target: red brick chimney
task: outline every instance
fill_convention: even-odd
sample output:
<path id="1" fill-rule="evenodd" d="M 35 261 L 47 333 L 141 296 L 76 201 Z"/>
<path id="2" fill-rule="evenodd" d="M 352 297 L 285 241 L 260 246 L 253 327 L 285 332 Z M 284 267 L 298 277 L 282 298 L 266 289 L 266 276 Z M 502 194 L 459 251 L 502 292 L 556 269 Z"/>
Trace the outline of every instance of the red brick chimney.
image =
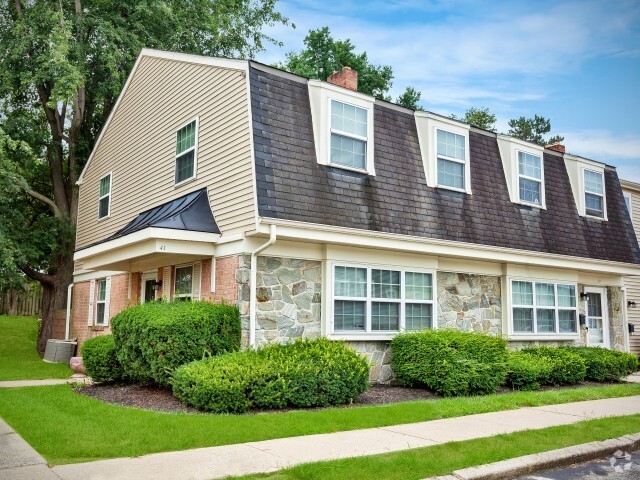
<path id="1" fill-rule="evenodd" d="M 553 150 L 562 153 L 566 153 L 566 149 L 564 145 L 563 146 L 560 142 L 556 142 L 554 143 L 549 145 L 545 145 L 545 148 Z"/>
<path id="2" fill-rule="evenodd" d="M 357 92 L 358 82 L 358 72 L 352 69 L 348 66 L 344 66 L 341 70 L 333 73 L 327 78 L 327 82 L 352 90 Z"/>

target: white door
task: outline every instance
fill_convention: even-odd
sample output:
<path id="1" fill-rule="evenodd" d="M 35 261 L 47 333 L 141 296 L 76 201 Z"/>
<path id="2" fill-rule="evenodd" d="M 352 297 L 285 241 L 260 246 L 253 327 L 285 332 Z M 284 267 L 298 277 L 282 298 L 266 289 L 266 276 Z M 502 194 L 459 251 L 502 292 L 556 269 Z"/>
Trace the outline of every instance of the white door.
<path id="1" fill-rule="evenodd" d="M 606 348 L 609 348 L 608 335 L 608 313 L 606 292 L 605 288 L 586 287 L 584 292 L 588 295 L 588 299 L 586 303 L 586 325 L 588 329 L 587 334 L 587 345 Z"/>

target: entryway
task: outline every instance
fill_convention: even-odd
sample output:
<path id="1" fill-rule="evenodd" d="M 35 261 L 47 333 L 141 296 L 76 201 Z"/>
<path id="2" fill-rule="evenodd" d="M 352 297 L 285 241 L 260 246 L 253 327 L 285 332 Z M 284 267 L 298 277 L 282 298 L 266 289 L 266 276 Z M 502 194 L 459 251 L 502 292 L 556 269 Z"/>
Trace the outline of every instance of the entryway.
<path id="1" fill-rule="evenodd" d="M 156 292 L 153 287 L 156 280 L 157 272 L 156 271 L 144 273 L 142 277 L 140 298 L 142 303 L 150 302 L 155 300 Z"/>
<path id="2" fill-rule="evenodd" d="M 609 333 L 608 335 L 609 326 L 607 296 L 606 288 L 596 287 L 585 287 L 584 292 L 588 297 L 586 308 L 586 325 L 588 329 L 587 334 L 587 345 L 590 346 L 609 348 Z"/>

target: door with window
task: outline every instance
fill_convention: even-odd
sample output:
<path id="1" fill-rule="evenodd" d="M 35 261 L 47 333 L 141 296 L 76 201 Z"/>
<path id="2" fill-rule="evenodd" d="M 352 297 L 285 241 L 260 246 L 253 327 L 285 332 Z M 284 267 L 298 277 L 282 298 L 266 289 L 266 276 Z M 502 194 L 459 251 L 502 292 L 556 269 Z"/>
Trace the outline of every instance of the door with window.
<path id="1" fill-rule="evenodd" d="M 607 348 L 609 347 L 608 340 L 608 324 L 606 288 L 595 288 L 585 288 L 585 293 L 588 297 L 586 304 L 586 312 L 587 342 L 588 346 L 593 346 Z"/>
<path id="2" fill-rule="evenodd" d="M 156 272 L 150 273 L 144 273 L 143 278 L 141 289 L 141 295 L 142 303 L 152 302 L 156 300 L 155 299 L 156 292 L 154 289 L 154 285 L 156 281 Z"/>

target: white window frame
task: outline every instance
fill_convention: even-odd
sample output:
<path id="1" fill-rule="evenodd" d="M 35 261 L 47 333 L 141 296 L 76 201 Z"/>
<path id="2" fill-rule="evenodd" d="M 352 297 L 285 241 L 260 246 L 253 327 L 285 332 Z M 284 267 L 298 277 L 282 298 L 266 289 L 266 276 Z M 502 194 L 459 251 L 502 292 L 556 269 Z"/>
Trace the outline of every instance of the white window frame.
<path id="1" fill-rule="evenodd" d="M 577 282 L 542 279 L 535 279 L 519 277 L 509 277 L 507 283 L 508 287 L 507 291 L 508 311 L 508 335 L 511 340 L 573 340 L 578 339 L 580 334 L 579 311 L 580 300 L 578 286 Z M 554 289 L 555 307 L 541 306 L 538 308 L 545 309 L 554 310 L 555 324 L 556 332 L 538 332 L 537 315 L 536 283 L 554 284 Z M 522 332 L 514 330 L 514 319 L 513 312 L 514 308 L 522 308 L 533 309 L 533 332 Z M 513 282 L 524 282 L 533 284 L 533 300 L 532 305 L 522 305 L 513 303 Z M 576 317 L 576 332 L 559 332 L 559 317 L 558 313 L 560 310 L 575 311 Z M 557 296 L 558 285 L 574 287 L 576 307 L 562 307 L 558 306 L 558 294 Z"/>
<path id="2" fill-rule="evenodd" d="M 516 148 L 517 176 L 517 195 L 520 203 L 529 206 L 540 208 L 544 208 L 546 204 L 545 193 L 544 159 L 543 155 L 522 149 Z M 541 178 L 539 179 L 522 174 L 520 170 L 520 164 L 519 159 L 520 153 L 521 153 L 539 158 L 540 164 Z M 530 181 L 536 182 L 540 184 L 540 203 L 530 202 L 522 199 L 520 191 L 520 179 L 523 178 Z"/>
<path id="3" fill-rule="evenodd" d="M 196 179 L 197 178 L 198 152 L 199 122 L 199 117 L 195 117 L 183 124 L 174 131 L 174 141 L 173 145 L 174 151 L 174 188 L 179 187 Z M 194 122 L 195 122 L 195 133 L 194 146 L 178 154 L 176 153 L 177 137 L 179 131 Z M 194 160 L 193 175 L 190 177 L 176 183 L 177 165 L 178 158 L 192 151 L 194 152 Z"/>
<path id="4" fill-rule="evenodd" d="M 186 298 L 188 297 L 195 301 L 194 296 L 194 283 L 195 277 L 194 279 L 195 266 L 192 262 L 187 264 L 176 265 L 173 272 L 173 299 Z M 177 275 L 177 270 L 181 268 L 191 268 L 192 273 L 191 274 L 191 288 L 189 294 L 177 294 L 176 284 L 178 276 Z"/>
<path id="5" fill-rule="evenodd" d="M 607 220 L 607 213 L 606 192 L 605 177 L 604 170 L 590 168 L 584 167 L 586 168 L 582 168 L 582 197 L 584 212 L 585 217 L 601 220 Z M 603 212 L 602 216 L 591 215 L 587 213 L 586 200 L 586 195 L 588 194 L 602 197 Z M 600 175 L 602 182 L 602 187 L 603 191 L 601 195 L 596 193 L 586 191 L 586 171 Z"/>
<path id="6" fill-rule="evenodd" d="M 372 340 L 372 337 L 378 339 L 389 339 L 398 334 L 407 331 L 405 327 L 405 315 L 407 303 L 412 304 L 432 304 L 432 329 L 437 329 L 437 276 L 435 270 L 416 267 L 406 267 L 387 265 L 353 263 L 340 261 L 331 263 L 330 268 L 331 275 L 330 282 L 330 337 L 335 338 L 359 338 Z M 360 268 L 367 270 L 367 297 L 347 297 L 335 295 L 335 273 L 336 267 Z M 365 330 L 336 330 L 334 322 L 334 306 L 336 300 L 355 301 L 366 302 L 365 319 Z M 372 270 L 384 270 L 399 271 L 401 274 L 400 299 L 380 299 L 372 297 Z M 400 318 L 398 330 L 371 330 L 371 306 L 374 301 L 378 301 L 386 303 L 400 303 Z M 430 274 L 432 279 L 432 300 L 418 300 L 406 299 L 405 284 L 405 273 L 417 273 Z"/>
<path id="7" fill-rule="evenodd" d="M 109 172 L 100 178 L 98 184 L 99 195 L 98 200 L 98 221 L 104 220 L 110 218 L 110 213 L 111 213 L 110 209 L 111 199 L 112 190 L 113 178 L 112 172 Z M 107 177 L 109 177 L 109 190 L 108 194 L 100 195 L 100 187 L 102 180 Z M 100 203 L 103 199 L 108 197 L 109 201 L 108 202 L 107 215 L 100 217 Z"/>
<path id="8" fill-rule="evenodd" d="M 108 312 L 106 311 L 107 303 L 107 277 L 103 278 L 96 279 L 96 309 L 95 326 L 101 327 L 106 326 L 107 322 L 107 318 Z M 98 305 L 103 303 L 103 314 L 102 323 L 99 322 L 98 311 Z M 100 301 L 100 285 L 104 282 L 105 288 L 105 299 Z"/>
<path id="9" fill-rule="evenodd" d="M 371 114 L 370 113 L 369 108 L 361 106 L 357 104 L 339 99 L 329 96 L 328 101 L 328 165 L 337 168 L 359 172 L 368 173 L 368 169 L 367 167 L 368 161 L 369 139 L 372 138 L 369 134 L 365 137 L 339 130 L 331 127 L 332 113 L 332 103 L 333 101 L 365 110 L 367 113 L 367 131 L 369 131 L 369 126 Z M 365 143 L 365 168 L 358 168 L 331 162 L 331 137 L 333 134 L 352 139 L 361 141 Z"/>
<path id="10" fill-rule="evenodd" d="M 469 137 L 470 125 L 445 117 L 440 116 L 429 112 L 417 111 L 414 114 L 427 186 L 440 189 L 461 192 L 472 195 L 472 183 L 470 163 L 470 150 Z M 465 184 L 463 189 L 456 188 L 438 184 L 437 130 L 453 133 L 464 137 L 465 141 L 465 149 L 464 176 Z M 459 163 L 464 163 L 457 159 L 451 159 L 450 157 L 442 156 L 443 160 L 450 160 Z"/>
<path id="11" fill-rule="evenodd" d="M 145 286 L 146 282 L 152 280 L 157 281 L 157 270 L 149 270 L 151 271 L 146 271 L 142 273 L 141 277 L 140 294 L 140 304 L 145 303 Z M 154 293 L 154 300 L 157 296 L 157 289 Z"/>
<path id="12" fill-rule="evenodd" d="M 632 194 L 629 192 L 623 192 L 624 197 L 626 206 L 627 206 L 627 210 L 631 219 L 633 220 L 633 211 L 632 198 Z"/>

